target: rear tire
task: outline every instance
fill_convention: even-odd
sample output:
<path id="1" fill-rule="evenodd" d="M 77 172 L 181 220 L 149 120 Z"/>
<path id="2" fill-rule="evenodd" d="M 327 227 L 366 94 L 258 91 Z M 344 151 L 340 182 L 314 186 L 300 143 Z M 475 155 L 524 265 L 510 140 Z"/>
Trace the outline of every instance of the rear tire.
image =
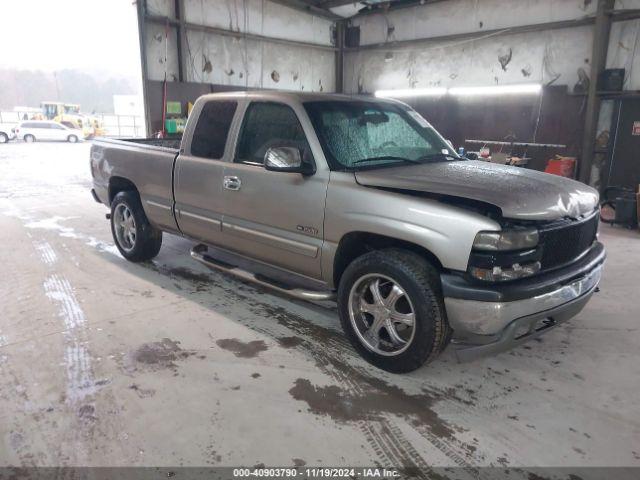
<path id="1" fill-rule="evenodd" d="M 77 143 L 78 141 L 78 137 L 75 135 L 70 135 L 69 137 L 68 135 L 67 141 L 70 143 Z"/>
<path id="2" fill-rule="evenodd" d="M 9 139 L 7 135 L 4 133 L 0 133 L 0 144 L 7 143 L 8 143 Z"/>
<path id="3" fill-rule="evenodd" d="M 140 262 L 152 259 L 159 253 L 162 243 L 162 232 L 150 224 L 143 209 L 137 192 L 125 191 L 117 194 L 111 203 L 111 228 L 114 241 L 119 251 L 123 257 L 132 262 Z"/>
<path id="4" fill-rule="evenodd" d="M 35 136 L 30 134 L 28 134 L 24 136 L 23 140 L 27 143 L 34 143 L 36 140 Z"/>
<path id="5" fill-rule="evenodd" d="M 338 309 L 342 326 L 351 344 L 368 362 L 384 370 L 395 373 L 405 373 L 413 371 L 436 358 L 446 347 L 452 335 L 446 316 L 438 271 L 423 257 L 414 252 L 398 249 L 386 249 L 365 254 L 355 259 L 343 273 L 338 290 Z"/>

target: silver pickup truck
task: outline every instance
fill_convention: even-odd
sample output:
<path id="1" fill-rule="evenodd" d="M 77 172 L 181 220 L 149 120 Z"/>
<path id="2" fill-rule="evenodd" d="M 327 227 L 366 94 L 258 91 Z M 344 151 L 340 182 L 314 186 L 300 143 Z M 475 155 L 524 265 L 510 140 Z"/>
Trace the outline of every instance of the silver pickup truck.
<path id="1" fill-rule="evenodd" d="M 195 104 L 181 140 L 98 140 L 92 146 L 90 159 L 94 199 L 108 206 L 113 238 L 123 257 L 136 263 L 158 255 L 164 231 L 198 241 L 191 253 L 198 262 L 295 297 L 315 301 L 336 300 L 342 326 L 349 340 L 365 359 L 388 372 L 408 372 L 435 358 L 452 340 L 460 360 L 509 349 L 549 330 L 579 313 L 596 289 L 606 255 L 598 240 L 598 192 L 576 181 L 528 170 L 459 158 L 445 139 L 420 115 L 402 102 L 340 95 L 264 92 L 203 95 Z"/>

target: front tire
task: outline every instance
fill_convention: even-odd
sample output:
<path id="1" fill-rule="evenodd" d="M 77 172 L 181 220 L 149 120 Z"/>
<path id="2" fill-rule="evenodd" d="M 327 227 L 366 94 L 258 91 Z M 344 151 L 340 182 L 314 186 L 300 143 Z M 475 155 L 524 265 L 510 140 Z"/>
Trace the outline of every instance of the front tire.
<path id="1" fill-rule="evenodd" d="M 114 241 L 119 251 L 123 257 L 132 262 L 140 262 L 152 259 L 159 253 L 162 243 L 162 232 L 150 224 L 142 207 L 138 194 L 131 191 L 125 191 L 117 194 L 111 203 L 111 228 Z"/>
<path id="2" fill-rule="evenodd" d="M 70 135 L 69 137 L 68 135 L 67 141 L 70 143 L 77 143 L 78 141 L 78 137 L 75 135 Z"/>
<path id="3" fill-rule="evenodd" d="M 28 134 L 24 136 L 23 140 L 27 143 L 34 143 L 36 140 L 35 136 L 30 134 Z"/>
<path id="4" fill-rule="evenodd" d="M 9 139 L 7 135 L 4 133 L 0 133 L 0 144 L 7 143 L 8 143 Z"/>
<path id="5" fill-rule="evenodd" d="M 438 271 L 424 258 L 414 252 L 398 249 L 387 249 L 368 253 L 354 260 L 343 273 L 338 290 L 338 308 L 342 326 L 353 347 L 370 363 L 384 370 L 395 373 L 404 373 L 412 371 L 436 358 L 445 348 L 450 338 L 450 329 L 446 317 Z"/>

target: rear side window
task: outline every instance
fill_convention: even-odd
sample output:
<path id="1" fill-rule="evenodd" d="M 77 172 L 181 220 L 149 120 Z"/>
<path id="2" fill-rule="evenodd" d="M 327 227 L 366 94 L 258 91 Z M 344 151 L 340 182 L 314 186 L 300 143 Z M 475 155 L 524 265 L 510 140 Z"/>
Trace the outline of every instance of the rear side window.
<path id="1" fill-rule="evenodd" d="M 295 112 L 288 106 L 276 103 L 252 103 L 246 113 L 238 148 L 236 162 L 258 164 L 263 164 L 266 151 L 270 148 L 286 146 L 298 148 L 302 152 L 309 152 L 309 147 L 304 132 Z"/>
<path id="2" fill-rule="evenodd" d="M 231 124 L 238 103 L 234 101 L 209 101 L 203 108 L 195 128 L 191 148 L 192 155 L 205 158 L 216 159 L 222 158 Z"/>

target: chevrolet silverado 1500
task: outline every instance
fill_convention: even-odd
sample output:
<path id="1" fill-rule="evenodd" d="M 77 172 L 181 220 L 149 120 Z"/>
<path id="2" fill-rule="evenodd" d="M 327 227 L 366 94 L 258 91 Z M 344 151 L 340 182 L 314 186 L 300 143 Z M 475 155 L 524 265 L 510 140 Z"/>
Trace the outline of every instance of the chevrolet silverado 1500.
<path id="1" fill-rule="evenodd" d="M 315 301 L 336 299 L 344 333 L 364 358 L 381 368 L 395 372 L 408 372 L 435 358 L 452 340 L 459 359 L 502 351 L 535 337 L 576 315 L 596 291 L 605 257 L 603 245 L 597 241 L 598 195 L 594 189 L 572 180 L 535 171 L 460 158 L 436 130 L 413 109 L 397 101 L 336 95 L 265 92 L 204 95 L 196 102 L 181 140 L 97 140 L 90 149 L 94 199 L 108 206 L 114 241 L 124 258 L 134 262 L 149 260 L 159 253 L 164 232 L 185 236 L 199 243 L 190 252 L 196 261 L 295 297 Z"/>

